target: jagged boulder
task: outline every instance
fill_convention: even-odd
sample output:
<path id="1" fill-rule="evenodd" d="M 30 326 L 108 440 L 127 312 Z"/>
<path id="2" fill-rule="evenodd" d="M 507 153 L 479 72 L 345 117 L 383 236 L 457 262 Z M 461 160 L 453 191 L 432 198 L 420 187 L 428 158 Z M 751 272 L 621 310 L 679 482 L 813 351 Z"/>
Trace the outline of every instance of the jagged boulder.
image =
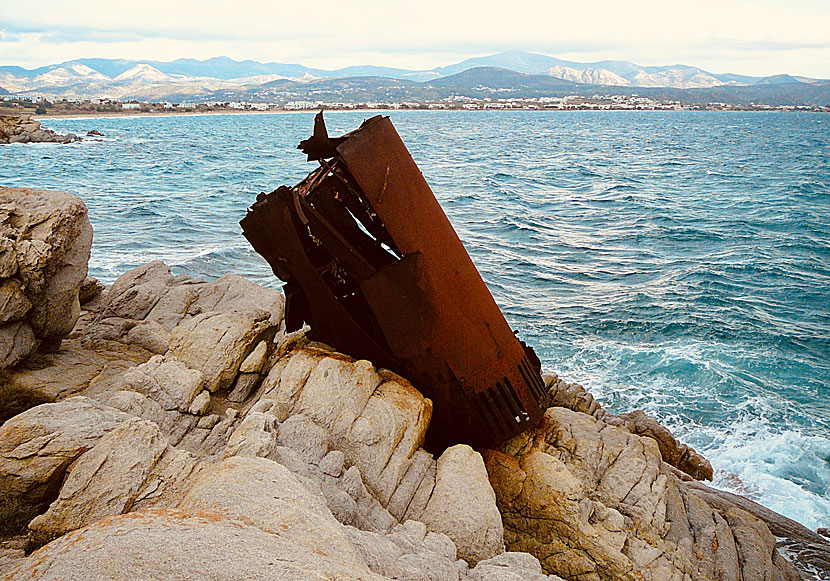
<path id="1" fill-rule="evenodd" d="M 85 205 L 77 196 L 56 191 L 0 187 L 0 369 L 13 366 L 40 347 L 56 349 L 62 338 L 72 330 L 80 314 L 79 291 L 87 275 L 87 266 L 92 240 L 92 230 Z"/>
<path id="2" fill-rule="evenodd" d="M 496 505 L 496 497 L 490 484 L 483 460 L 480 455 L 467 445 L 456 445 L 446 450 L 438 460 L 435 488 L 420 519 L 432 530 L 445 534 L 456 543 L 460 557 L 474 566 L 479 562 L 496 556 L 504 552 L 504 542 L 502 518 Z"/>
<path id="3" fill-rule="evenodd" d="M 151 492 L 157 498 L 165 489 L 170 490 L 192 471 L 194 464 L 186 453 L 173 450 L 155 423 L 137 418 L 131 418 L 106 435 L 90 450 L 81 456 L 69 471 L 58 496 L 45 513 L 38 516 L 29 523 L 29 546 L 36 548 L 68 532 L 96 522 L 105 517 L 131 511 Z M 155 479 L 151 476 L 166 473 L 165 477 Z M 176 470 L 170 470 L 170 463 L 176 466 Z"/>
<path id="4" fill-rule="evenodd" d="M 551 405 L 590 415 L 606 423 L 624 428 L 635 434 L 646 436 L 656 441 L 664 461 L 692 477 L 698 480 L 713 480 L 713 468 L 707 459 L 690 447 L 677 441 L 668 429 L 641 410 L 615 415 L 604 409 L 581 384 L 566 382 L 554 374 L 544 375 L 547 388 L 551 396 Z"/>
<path id="5" fill-rule="evenodd" d="M 0 145 L 14 143 L 38 143 L 42 142 L 66 144 L 81 140 L 82 139 L 73 133 L 62 135 L 48 129 L 43 129 L 39 121 L 34 120 L 28 115 L 0 115 Z"/>
<path id="6" fill-rule="evenodd" d="M 37 406 L 9 420 L 0 426 L 0 522 L 9 528 L 17 528 L 33 517 L 58 495 L 66 469 L 85 452 L 93 447 L 103 437 L 130 417 L 122 412 L 84 397 L 74 397 L 58 403 Z"/>
<path id="7" fill-rule="evenodd" d="M 554 572 L 566 579 L 585 581 L 625 580 L 742 579 L 798 580 L 797 572 L 775 551 L 776 541 L 764 523 L 736 505 L 716 506 L 677 476 L 675 470 L 663 461 L 657 442 L 579 412 L 559 407 L 549 408 L 538 426 L 506 443 L 501 449 L 483 453 L 504 521 L 506 544 L 510 550 L 526 551 L 538 557 L 545 571 Z"/>
<path id="8" fill-rule="evenodd" d="M 210 392 L 230 388 L 239 371 L 239 367 L 259 343 L 263 340 L 271 340 L 277 329 L 271 320 L 271 313 L 260 309 L 240 311 L 236 310 L 207 312 L 181 323 L 171 333 L 170 354 L 192 369 L 200 370 L 204 377 L 205 388 Z"/>

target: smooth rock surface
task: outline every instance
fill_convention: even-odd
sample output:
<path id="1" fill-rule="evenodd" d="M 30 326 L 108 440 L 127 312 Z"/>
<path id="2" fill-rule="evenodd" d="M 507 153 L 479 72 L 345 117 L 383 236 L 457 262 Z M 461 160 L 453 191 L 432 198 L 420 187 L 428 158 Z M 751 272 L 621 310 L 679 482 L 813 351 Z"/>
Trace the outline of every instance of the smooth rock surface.
<path id="1" fill-rule="evenodd" d="M 201 372 L 188 367 L 173 357 L 162 355 L 156 355 L 146 362 L 131 369 L 124 373 L 123 380 L 130 389 L 143 394 L 159 403 L 166 410 L 178 409 L 183 412 L 188 410 L 196 396 L 200 393 L 205 385 L 205 380 Z"/>
<path id="2" fill-rule="evenodd" d="M 344 533 L 342 525 L 331 515 L 322 496 L 313 494 L 287 469 L 276 462 L 262 458 L 232 457 L 202 472 L 180 503 L 179 508 L 194 512 L 218 513 L 247 523 L 273 533 L 297 546 L 303 547 L 310 553 L 323 557 L 344 569 L 358 570 L 368 574 L 369 570 Z M 336 573 L 337 568 L 329 569 L 330 574 Z"/>
<path id="3" fill-rule="evenodd" d="M 467 445 L 456 445 L 446 450 L 438 460 L 435 488 L 421 518 L 430 530 L 443 533 L 453 540 L 458 550 L 458 556 L 474 566 L 480 561 L 494 557 L 504 552 L 504 534 L 501 515 L 496 504 L 496 497 L 488 479 L 488 474 L 481 456 Z"/>
<path id="4" fill-rule="evenodd" d="M 40 549 L 11 570 L 6 577 L 9 581 L 82 579 L 88 581 L 134 581 L 138 579 L 233 581 L 244 579 L 285 581 L 328 580 L 335 578 L 345 581 L 383 579 L 368 571 L 361 561 L 350 564 L 321 555 L 280 535 L 278 531 L 265 531 L 242 520 L 230 518 L 218 513 L 194 514 L 174 509 L 154 509 L 105 518 L 88 527 L 70 533 Z"/>

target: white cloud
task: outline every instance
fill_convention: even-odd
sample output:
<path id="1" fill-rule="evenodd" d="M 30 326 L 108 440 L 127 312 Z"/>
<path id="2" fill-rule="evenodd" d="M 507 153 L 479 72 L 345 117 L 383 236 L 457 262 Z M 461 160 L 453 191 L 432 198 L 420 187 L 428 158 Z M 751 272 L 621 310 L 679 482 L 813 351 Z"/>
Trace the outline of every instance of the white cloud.
<path id="1" fill-rule="evenodd" d="M 17 64 L 31 67 L 82 57 L 100 57 L 163 60 L 220 56 L 265 61 L 294 62 L 331 69 L 357 63 L 425 69 L 448 64 L 464 58 L 512 49 L 529 50 L 581 60 L 622 59 L 653 65 L 681 62 L 714 70 L 764 75 L 783 72 L 830 78 L 830 2 L 819 0 L 790 0 L 786 3 L 767 0 L 700 0 L 694 3 L 628 2 L 601 0 L 586 2 L 540 0 L 511 4 L 425 0 L 414 4 L 371 1 L 322 0 L 308 3 L 238 0 L 233 3 L 189 0 L 173 2 L 146 1 L 133 3 L 91 0 L 60 2 L 41 0 L 0 0 L 0 64 Z"/>

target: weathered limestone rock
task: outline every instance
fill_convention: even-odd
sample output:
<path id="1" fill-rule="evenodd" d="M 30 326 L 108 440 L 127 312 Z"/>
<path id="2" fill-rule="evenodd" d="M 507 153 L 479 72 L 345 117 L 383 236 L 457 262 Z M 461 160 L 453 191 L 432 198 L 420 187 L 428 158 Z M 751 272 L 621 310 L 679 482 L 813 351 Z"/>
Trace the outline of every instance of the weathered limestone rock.
<path id="1" fill-rule="evenodd" d="M 192 514 L 181 510 L 155 509 L 106 518 L 88 527 L 70 533 L 42 548 L 11 570 L 7 577 L 8 581 L 81 579 L 92 581 L 133 581 L 137 579 L 180 579 L 212 581 L 231 581 L 241 579 L 312 581 L 335 578 L 345 581 L 355 580 L 368 581 L 384 579 L 369 572 L 362 560 L 350 563 L 311 551 L 304 545 L 295 543 L 290 536 L 281 535 L 279 530 L 265 531 L 240 519 L 228 518 L 219 513 Z"/>
<path id="2" fill-rule="evenodd" d="M 325 455 L 319 462 L 319 467 L 323 474 L 325 474 L 334 478 L 339 478 L 343 472 L 345 456 L 342 451 L 334 450 Z"/>
<path id="3" fill-rule="evenodd" d="M 166 410 L 156 401 L 136 391 L 122 390 L 113 393 L 108 396 L 105 403 L 110 406 L 126 413 L 130 416 L 147 420 L 154 423 L 165 433 L 170 433 L 177 418 L 177 412 Z"/>
<path id="4" fill-rule="evenodd" d="M 292 413 L 298 396 L 309 376 L 319 363 L 331 353 L 323 351 L 308 349 L 301 349 L 288 353 L 275 363 L 268 372 L 263 382 L 261 400 L 273 400 L 273 412 L 280 422 L 286 420 Z"/>
<path id="5" fill-rule="evenodd" d="M 347 435 L 340 435 L 342 443 L 334 445 L 344 451 L 347 463 L 359 466 L 367 485 L 382 504 L 387 505 L 406 474 L 413 456 L 423 443 L 432 413 L 432 403 L 411 386 L 408 381 L 390 375 L 388 380 L 381 383 L 371 394 L 362 411 L 352 423 Z"/>
<path id="6" fill-rule="evenodd" d="M 0 326 L 13 322 L 20 321 L 33 306 L 25 294 L 23 285 L 18 279 L 0 279 Z"/>
<path id="7" fill-rule="evenodd" d="M 329 449 L 329 433 L 325 428 L 317 424 L 310 418 L 303 413 L 293 415 L 281 424 L 277 441 L 278 445 L 287 447 L 295 451 L 306 463 L 317 464 L 325 456 Z"/>
<path id="8" fill-rule="evenodd" d="M 84 306 L 88 311 L 57 353 L 37 353 L 12 370 L 0 371 L 0 421 L 38 403 L 54 401 L 79 393 L 106 400 L 110 393 L 124 389 L 123 372 L 145 362 L 154 354 L 166 354 L 170 343 L 170 331 L 184 321 L 190 321 L 206 307 L 219 309 L 218 322 L 224 318 L 228 333 L 225 339 L 231 343 L 240 338 L 240 345 L 223 345 L 232 356 L 228 361 L 217 361 L 211 371 L 220 372 L 219 382 L 232 381 L 236 374 L 233 364 L 242 364 L 249 351 L 258 344 L 256 335 L 247 342 L 245 334 L 250 328 L 267 327 L 262 338 L 272 337 L 283 311 L 283 298 L 279 292 L 263 288 L 239 277 L 227 276 L 210 283 L 173 275 L 164 263 L 155 261 L 125 273 L 100 297 L 90 301 Z M 37 346 L 37 339 L 24 321 L 0 327 L 0 335 L 11 334 L 16 338 L 2 343 L 16 346 L 11 358 L 17 359 Z M 239 319 L 226 309 L 249 306 L 255 303 L 274 308 L 274 312 L 242 315 L 243 322 L 249 329 L 233 327 Z M 192 348 L 193 361 L 181 362 L 191 373 L 202 372 L 202 362 L 208 355 L 209 347 L 202 342 L 201 360 Z M 11 266 L 5 264 L 5 254 L 0 263 L 5 272 L 18 271 L 16 258 Z M 276 321 L 251 323 L 259 315 Z M 269 349 L 264 343 L 257 355 Z M 249 396 L 256 383 L 247 386 Z M 162 398 L 166 407 L 170 406 L 169 399 Z M 252 359 L 247 365 L 254 366 L 258 363 Z M 0 248 L 6 239 L 0 236 Z M 136 388 L 148 393 L 153 390 Z"/>
<path id="9" fill-rule="evenodd" d="M 284 314 L 284 299 L 282 293 L 272 289 L 268 289 L 237 275 L 228 274 L 211 283 L 203 283 L 199 290 L 199 295 L 192 308 L 193 314 L 204 313 L 215 311 L 248 311 L 263 310 L 270 314 L 270 322 L 275 325 L 279 324 Z"/>
<path id="10" fill-rule="evenodd" d="M 367 563 L 372 571 L 388 578 L 427 581 L 449 581 L 462 579 L 468 570 L 465 562 L 456 562 L 454 543 L 446 536 L 436 533 L 428 533 L 424 524 L 416 521 L 408 521 L 387 533 L 373 533 L 347 527 L 348 536 Z"/>
<path id="11" fill-rule="evenodd" d="M 201 373 L 195 369 L 190 368 L 174 358 L 166 355 L 156 355 L 148 361 L 129 370 L 123 374 L 123 381 L 130 389 L 143 394 L 159 403 L 166 410 L 178 409 L 183 412 L 188 411 L 194 399 L 202 390 L 205 385 L 205 380 Z"/>
<path id="12" fill-rule="evenodd" d="M 179 508 L 195 512 L 212 512 L 240 520 L 264 530 L 273 531 L 282 538 L 344 568 L 369 572 L 358 552 L 353 548 L 340 523 L 336 521 L 329 511 L 322 496 L 313 494 L 301 484 L 289 470 L 276 462 L 262 458 L 232 457 L 202 472 L 180 503 Z M 329 574 L 337 573 L 337 569 L 330 569 Z"/>
<path id="13" fill-rule="evenodd" d="M 97 279 L 91 276 L 87 276 L 84 280 L 79 291 L 79 299 L 81 306 L 99 297 L 107 287 Z"/>
<path id="14" fill-rule="evenodd" d="M 369 399 L 381 381 L 372 365 L 367 361 L 354 362 L 326 356 L 311 373 L 297 399 L 293 411 L 304 414 L 328 431 L 333 441 L 344 439 L 347 432 L 366 406 Z"/>
<path id="15" fill-rule="evenodd" d="M 197 395 L 193 400 L 188 410 L 191 414 L 198 415 L 204 415 L 210 407 L 210 394 L 208 391 L 204 390 Z"/>
<path id="16" fill-rule="evenodd" d="M 494 557 L 504 551 L 504 533 L 501 516 L 496 505 L 496 497 L 490 484 L 483 460 L 479 454 L 466 445 L 456 445 L 446 450 L 438 460 L 436 482 L 432 496 L 421 518 L 430 530 L 446 534 L 457 545 L 459 557 L 474 565 L 480 561 Z"/>
<path id="17" fill-rule="evenodd" d="M 273 455 L 277 446 L 277 424 L 276 417 L 271 413 L 250 412 L 236 428 L 231 435 L 223 453 L 226 458 L 233 456 L 247 456 L 268 458 Z"/>
<path id="18" fill-rule="evenodd" d="M 621 414 L 617 416 L 622 421 L 624 426 L 632 433 L 649 437 L 656 441 L 664 461 L 698 480 L 713 480 L 713 467 L 705 458 L 690 447 L 677 441 L 672 435 L 670 431 L 656 420 L 647 415 L 640 409 L 629 413 Z"/>
<path id="19" fill-rule="evenodd" d="M 38 547 L 68 532 L 93 523 L 106 516 L 121 514 L 130 510 L 137 497 L 142 485 L 167 448 L 167 440 L 161 436 L 157 424 L 133 417 L 105 436 L 90 450 L 81 456 L 69 472 L 57 498 L 51 505 L 46 513 L 38 516 L 29 523 L 29 534 L 30 546 Z"/>
<path id="20" fill-rule="evenodd" d="M 609 424 L 626 428 L 633 433 L 649 437 L 657 442 L 664 461 L 698 480 L 712 480 L 713 468 L 709 462 L 692 448 L 677 441 L 666 428 L 640 410 L 618 415 L 611 414 L 604 410 L 588 391 L 582 386 L 576 383 L 566 383 L 553 374 L 544 376 L 547 388 L 552 397 L 551 406 L 565 408 L 590 415 Z"/>
<path id="21" fill-rule="evenodd" d="M 229 388 L 237 374 L 240 365 L 260 341 L 272 339 L 277 329 L 270 319 L 272 314 L 261 310 L 245 311 L 210 312 L 195 317 L 178 325 L 171 333 L 170 353 L 190 368 L 200 370 L 204 375 L 206 389 L 211 392 Z"/>
<path id="22" fill-rule="evenodd" d="M 643 413 L 608 415 L 582 387 L 550 378 L 559 407 L 549 410 L 542 425 L 495 451 L 484 451 L 489 479 L 480 456 L 464 445 L 449 449 L 437 463 L 421 446 L 430 420 L 431 403 L 403 378 L 305 341 L 300 334 L 272 341 L 283 316 L 280 294 L 231 275 L 210 283 L 172 274 L 164 263 L 154 262 L 126 273 L 99 297 L 88 300 L 75 329 L 56 353 L 37 353 L 0 374 L 0 388 L 50 400 L 81 392 L 113 407 L 86 401 L 118 419 L 93 425 L 100 432 L 84 444 L 60 444 L 60 427 L 15 440 L 5 431 L 17 418 L 0 427 L 0 506 L 19 529 L 57 497 L 47 512 L 31 521 L 31 546 L 64 535 L 16 566 L 15 577 L 117 578 L 122 575 L 140 578 L 302 578 L 493 579 L 546 579 L 541 569 L 581 581 L 613 579 L 794 579 L 794 571 L 776 551 L 774 536 L 802 539 L 805 555 L 825 541 L 693 480 L 664 462 L 703 478 L 706 464 Z M 0 248 L 16 252 L 0 252 L 0 298 L 6 326 L 26 322 L 15 242 L 0 235 Z M 0 545 L 0 564 L 21 560 L 13 541 L 8 562 Z M 502 533 L 511 548 L 532 553 L 503 553 Z"/>
<path id="23" fill-rule="evenodd" d="M 57 494 L 67 467 L 109 432 L 129 418 L 124 413 L 84 397 L 74 397 L 58 403 L 37 406 L 9 420 L 0 427 L 0 522 L 10 528 L 19 527 L 41 511 Z"/>
<path id="24" fill-rule="evenodd" d="M 120 376 L 126 370 L 146 361 L 153 354 L 143 349 L 116 342 L 108 342 L 104 345 L 85 346 L 83 341 L 73 336 L 63 341 L 59 350 L 52 353 L 35 353 L 12 369 L 0 370 L 0 422 L 37 404 L 52 402 L 80 394 L 91 396 L 108 390 L 121 388 Z"/>
<path id="25" fill-rule="evenodd" d="M 141 321 L 131 328 L 127 332 L 122 341 L 127 344 L 136 345 L 156 354 L 164 354 L 169 347 L 170 338 L 170 334 L 159 322 L 152 321 Z"/>
<path id="26" fill-rule="evenodd" d="M 509 441 L 498 451 L 485 451 L 486 464 L 504 520 L 506 545 L 512 550 L 525 551 L 538 557 L 545 571 L 556 573 L 566 579 L 593 580 L 629 579 L 664 580 L 734 578 L 797 579 L 795 572 L 775 552 L 775 540 L 765 525 L 735 505 L 716 509 L 687 483 L 675 476 L 674 469 L 664 463 L 656 440 L 642 437 L 579 412 L 557 407 L 548 409 L 539 426 Z"/>
<path id="27" fill-rule="evenodd" d="M 512 552 L 506 552 L 497 556 L 478 563 L 469 573 L 467 579 L 471 581 L 561 581 L 560 577 L 554 575 L 546 576 L 542 573 L 542 569 L 538 559 L 528 553 Z"/>
<path id="28" fill-rule="evenodd" d="M 17 257 L 16 255 L 14 241 L 6 236 L 7 235 L 0 234 L 0 277 L 7 278 L 12 276 L 18 271 Z"/>
<path id="29" fill-rule="evenodd" d="M 284 299 L 278 291 L 264 288 L 241 277 L 228 275 L 210 283 L 183 276 L 173 276 L 168 266 L 160 261 L 153 261 L 125 273 L 104 293 L 102 313 L 99 318 L 99 324 L 107 320 L 131 322 L 129 328 L 141 322 L 158 324 L 168 333 L 179 324 L 200 314 L 219 311 L 253 311 L 259 309 L 269 312 L 274 326 L 280 323 L 284 310 Z"/>
<path id="30" fill-rule="evenodd" d="M 262 376 L 258 373 L 239 373 L 231 391 L 227 398 L 229 402 L 240 403 L 245 402 L 256 390 L 262 382 Z"/>
<path id="31" fill-rule="evenodd" d="M 92 240 L 92 231 L 83 202 L 75 196 L 56 191 L 0 187 L 0 268 L 0 358 L 0 369 L 14 365 L 32 353 L 41 344 L 51 349 L 56 348 L 63 337 L 71 331 L 80 314 L 79 290 L 87 275 L 87 266 Z M 12 324 L 14 332 L 5 328 Z M 28 327 L 28 332 L 22 329 L 21 324 Z"/>
<path id="32" fill-rule="evenodd" d="M 262 370 L 268 356 L 268 343 L 264 341 L 261 341 L 241 364 L 239 370 L 242 373 L 254 373 L 259 374 Z"/>
<path id="33" fill-rule="evenodd" d="M 792 563 L 799 566 L 802 573 L 830 571 L 830 535 L 826 534 L 826 529 L 811 530 L 794 521 L 744 497 L 723 491 L 713 489 L 700 482 L 684 482 L 684 488 L 693 494 L 686 493 L 685 498 L 695 497 L 704 501 L 714 510 L 725 512 L 737 507 L 764 523 L 776 538 L 778 547 L 785 552 Z M 787 579 L 787 566 L 780 552 L 776 550 L 773 554 L 773 564 L 776 570 L 774 577 Z"/>
<path id="34" fill-rule="evenodd" d="M 13 322 L 0 326 L 0 369 L 13 366 L 36 350 L 39 344 L 32 329 L 26 322 L 20 321 Z"/>
<path id="35" fill-rule="evenodd" d="M 147 315 L 157 304 L 172 282 L 173 278 L 168 266 L 160 261 L 153 261 L 122 274 L 104 294 L 105 304 L 100 318 L 117 318 L 131 320 L 143 320 Z"/>

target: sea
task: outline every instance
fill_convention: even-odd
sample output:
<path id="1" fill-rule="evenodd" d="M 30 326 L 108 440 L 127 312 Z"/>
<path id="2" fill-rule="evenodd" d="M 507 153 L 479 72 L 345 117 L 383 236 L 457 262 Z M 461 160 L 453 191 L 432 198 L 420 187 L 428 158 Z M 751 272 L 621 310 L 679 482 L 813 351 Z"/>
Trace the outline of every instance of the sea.
<path id="1" fill-rule="evenodd" d="M 390 116 L 512 327 L 536 350 L 545 368 L 584 386 L 608 409 L 618 413 L 642 408 L 707 457 L 715 468 L 714 486 L 749 496 L 811 528 L 830 527 L 830 115 L 820 113 L 568 111 L 389 111 Z M 175 272 L 211 279 L 233 272 L 274 288 L 281 284 L 242 236 L 239 222 L 258 193 L 295 183 L 313 169 L 295 145 L 311 133 L 313 113 L 295 113 L 53 119 L 43 125 L 61 132 L 101 131 L 105 136 L 70 145 L 41 144 L 0 146 L 0 185 L 58 189 L 77 194 L 86 202 L 95 234 L 90 273 L 109 284 L 125 271 L 153 259 L 164 259 Z M 353 129 L 376 112 L 328 112 L 326 118 L 332 136 Z"/>

